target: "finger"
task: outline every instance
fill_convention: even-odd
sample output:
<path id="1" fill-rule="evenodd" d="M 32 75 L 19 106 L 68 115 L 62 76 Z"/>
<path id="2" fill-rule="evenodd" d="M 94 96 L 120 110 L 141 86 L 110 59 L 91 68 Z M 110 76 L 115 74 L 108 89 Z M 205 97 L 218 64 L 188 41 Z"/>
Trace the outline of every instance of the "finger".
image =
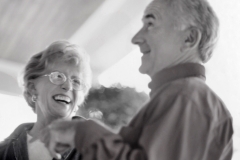
<path id="1" fill-rule="evenodd" d="M 55 135 L 58 135 L 59 141 L 57 142 L 59 142 L 63 145 L 67 146 L 71 148 L 74 148 L 74 140 L 75 130 L 69 129 L 68 131 L 60 132 L 59 132 Z"/>
<path id="2" fill-rule="evenodd" d="M 83 122 L 87 120 L 83 118 L 79 118 L 81 119 L 76 119 L 72 121 L 63 120 L 59 119 L 61 120 L 57 120 L 51 123 L 49 126 L 52 130 L 56 130 L 64 132 L 62 131 L 66 131 L 70 128 L 74 127 L 78 122 Z"/>
<path id="3" fill-rule="evenodd" d="M 56 143 L 54 138 L 53 137 L 50 141 L 48 148 L 49 152 L 51 156 L 57 159 L 61 159 L 61 154 L 57 153 L 55 147 L 56 149 Z"/>
<path id="4" fill-rule="evenodd" d="M 40 134 L 41 134 L 40 139 L 42 142 L 48 146 L 50 138 L 51 134 L 50 136 L 50 131 L 48 127 L 44 129 L 43 129 Z"/>
<path id="5" fill-rule="evenodd" d="M 29 143 L 33 143 L 35 141 L 39 139 L 40 141 L 45 142 L 46 140 L 46 138 L 49 134 L 49 130 L 47 129 L 43 129 L 43 130 L 37 133 L 29 142 Z"/>
<path id="6" fill-rule="evenodd" d="M 67 144 L 59 143 L 57 143 L 55 149 L 56 152 L 59 153 L 63 153 L 71 148 L 71 146 Z"/>
<path id="7" fill-rule="evenodd" d="M 73 148 L 74 148 L 74 147 L 73 143 L 74 139 L 71 133 L 70 132 L 66 132 L 62 133 L 61 132 L 53 131 L 54 137 L 55 135 L 56 143 L 57 141 L 56 147 L 65 148 L 69 148 L 67 149 Z"/>

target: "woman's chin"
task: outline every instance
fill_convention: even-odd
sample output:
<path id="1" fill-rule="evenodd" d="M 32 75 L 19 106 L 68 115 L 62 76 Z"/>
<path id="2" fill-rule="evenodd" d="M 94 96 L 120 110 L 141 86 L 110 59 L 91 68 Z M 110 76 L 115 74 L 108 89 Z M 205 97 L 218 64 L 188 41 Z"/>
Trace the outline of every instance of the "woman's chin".
<path id="1" fill-rule="evenodd" d="M 58 111 L 56 112 L 52 112 L 52 113 L 49 118 L 53 120 L 62 119 L 68 118 L 70 115 L 70 113 L 65 111 L 64 113 L 64 111 L 60 112 L 62 111 Z"/>
<path id="2" fill-rule="evenodd" d="M 59 105 L 55 107 L 54 107 L 52 111 L 54 112 L 54 114 L 60 117 L 66 117 L 70 115 L 71 114 L 71 110 L 70 105 L 66 105 L 62 106 L 64 105 L 60 106 Z"/>
<path id="3" fill-rule="evenodd" d="M 64 110 L 66 111 L 58 112 L 59 117 L 64 118 L 66 118 L 70 117 L 71 113 L 71 111 L 67 110 L 68 111 Z"/>

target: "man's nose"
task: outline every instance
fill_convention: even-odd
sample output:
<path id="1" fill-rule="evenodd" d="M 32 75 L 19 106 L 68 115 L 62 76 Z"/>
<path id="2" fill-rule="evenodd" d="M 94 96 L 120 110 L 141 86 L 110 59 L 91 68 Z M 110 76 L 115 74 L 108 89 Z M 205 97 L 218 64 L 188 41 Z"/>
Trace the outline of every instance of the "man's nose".
<path id="1" fill-rule="evenodd" d="M 138 45 L 144 42 L 144 40 L 142 30 L 139 30 L 132 39 L 132 43 Z"/>
<path id="2" fill-rule="evenodd" d="M 70 91 L 68 90 L 72 91 L 73 90 L 73 86 L 70 80 L 68 78 L 61 86 L 61 88 L 67 91 Z"/>

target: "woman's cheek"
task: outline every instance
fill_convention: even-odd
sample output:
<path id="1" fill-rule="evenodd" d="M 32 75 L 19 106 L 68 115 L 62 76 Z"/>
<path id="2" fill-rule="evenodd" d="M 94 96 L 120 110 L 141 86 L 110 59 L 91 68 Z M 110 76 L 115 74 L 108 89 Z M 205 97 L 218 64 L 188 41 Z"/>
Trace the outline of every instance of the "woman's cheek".
<path id="1" fill-rule="evenodd" d="M 76 98 L 75 103 L 76 101 L 75 105 L 77 106 L 82 104 L 84 100 L 84 93 L 83 92 L 79 92 L 75 94 L 75 100 Z"/>

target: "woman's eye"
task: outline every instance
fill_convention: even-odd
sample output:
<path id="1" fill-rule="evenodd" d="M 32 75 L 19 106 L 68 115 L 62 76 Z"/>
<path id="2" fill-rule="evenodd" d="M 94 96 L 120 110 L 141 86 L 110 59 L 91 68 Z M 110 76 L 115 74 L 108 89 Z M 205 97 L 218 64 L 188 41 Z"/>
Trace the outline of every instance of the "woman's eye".
<path id="1" fill-rule="evenodd" d="M 72 81 L 76 84 L 80 85 L 80 80 L 75 79 Z"/>
<path id="2" fill-rule="evenodd" d="M 58 79 L 62 79 L 64 77 L 62 75 L 58 74 L 57 77 Z"/>

